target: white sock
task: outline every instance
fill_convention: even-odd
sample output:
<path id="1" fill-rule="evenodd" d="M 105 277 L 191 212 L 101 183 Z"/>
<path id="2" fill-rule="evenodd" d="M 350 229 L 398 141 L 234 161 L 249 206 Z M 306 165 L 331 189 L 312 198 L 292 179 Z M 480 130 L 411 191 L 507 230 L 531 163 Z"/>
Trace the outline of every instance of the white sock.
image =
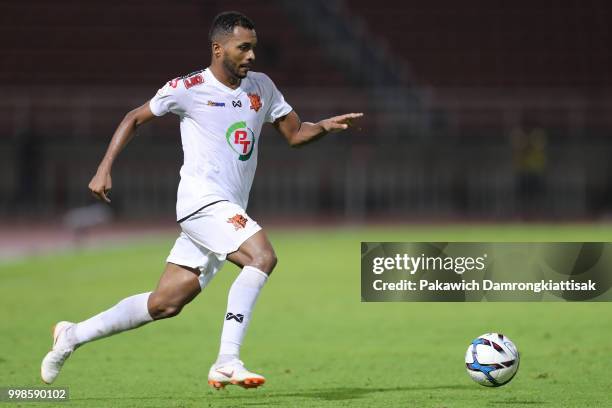
<path id="1" fill-rule="evenodd" d="M 117 304 L 111 308 L 103 312 L 77 324 L 72 327 L 72 334 L 79 345 L 131 329 L 139 327 L 153 320 L 148 311 L 147 302 L 151 292 L 147 292 L 129 297 L 122 300 Z"/>
<path id="2" fill-rule="evenodd" d="M 262 288 L 268 279 L 268 275 L 256 268 L 251 266 L 245 266 L 234 282 L 228 294 L 228 304 L 221 337 L 221 344 L 217 364 L 222 364 L 230 360 L 239 358 L 240 347 L 248 326 L 253 308 L 260 292 Z"/>

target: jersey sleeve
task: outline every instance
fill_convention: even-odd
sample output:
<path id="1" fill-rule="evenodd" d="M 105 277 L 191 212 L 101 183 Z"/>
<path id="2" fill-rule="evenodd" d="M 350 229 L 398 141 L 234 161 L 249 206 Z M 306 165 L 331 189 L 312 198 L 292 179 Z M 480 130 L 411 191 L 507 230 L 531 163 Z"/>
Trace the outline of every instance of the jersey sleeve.
<path id="1" fill-rule="evenodd" d="M 182 116 L 186 114 L 189 102 L 188 95 L 185 91 L 182 81 L 178 78 L 167 83 L 157 91 L 156 95 L 150 100 L 149 105 L 152 113 L 157 116 L 162 116 L 169 112 Z"/>
<path id="2" fill-rule="evenodd" d="M 270 100 L 266 114 L 265 121 L 269 123 L 273 123 L 277 119 L 286 115 L 292 111 L 293 109 L 285 100 L 281 92 L 277 88 L 273 82 L 269 77 L 265 76 L 267 84 L 271 93 Z"/>

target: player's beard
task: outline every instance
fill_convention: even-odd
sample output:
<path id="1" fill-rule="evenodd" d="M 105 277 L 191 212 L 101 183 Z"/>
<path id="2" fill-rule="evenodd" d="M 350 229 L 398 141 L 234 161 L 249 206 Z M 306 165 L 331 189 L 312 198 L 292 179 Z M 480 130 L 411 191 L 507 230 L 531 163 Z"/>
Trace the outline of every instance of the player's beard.
<path id="1" fill-rule="evenodd" d="M 223 60 L 223 64 L 228 73 L 229 72 L 231 76 L 237 79 L 242 79 L 246 77 L 248 75 L 244 74 L 240 74 L 240 65 L 233 62 L 228 58 L 224 56 Z"/>

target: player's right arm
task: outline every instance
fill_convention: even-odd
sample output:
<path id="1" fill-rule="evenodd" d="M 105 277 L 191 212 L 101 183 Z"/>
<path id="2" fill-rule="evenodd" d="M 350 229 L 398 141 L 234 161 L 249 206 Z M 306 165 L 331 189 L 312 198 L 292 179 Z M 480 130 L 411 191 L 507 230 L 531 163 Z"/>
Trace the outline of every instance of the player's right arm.
<path id="1" fill-rule="evenodd" d="M 150 103 L 146 102 L 145 104 L 127 113 L 118 126 L 110 142 L 104 157 L 99 165 L 96 173 L 89 184 L 89 189 L 95 197 L 105 202 L 110 203 L 107 193 L 112 189 L 111 169 L 115 159 L 133 137 L 138 127 L 156 117 L 150 109 Z"/>

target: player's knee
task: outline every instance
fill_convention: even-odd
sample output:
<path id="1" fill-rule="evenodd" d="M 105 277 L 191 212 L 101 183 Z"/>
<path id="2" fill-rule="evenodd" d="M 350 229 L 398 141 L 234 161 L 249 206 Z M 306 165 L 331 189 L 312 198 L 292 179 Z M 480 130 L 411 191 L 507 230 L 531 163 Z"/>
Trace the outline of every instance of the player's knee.
<path id="1" fill-rule="evenodd" d="M 156 299 L 157 298 L 152 298 L 148 305 L 149 315 L 155 320 L 163 319 L 173 317 L 179 314 L 184 306 L 178 305 L 174 303 Z"/>
<path id="2" fill-rule="evenodd" d="M 278 261 L 276 255 L 273 250 L 265 250 L 267 251 L 262 251 L 258 253 L 254 258 L 253 256 L 252 265 L 255 267 L 268 274 L 270 274 L 275 267 Z"/>
<path id="3" fill-rule="evenodd" d="M 161 306 L 161 305 L 153 310 L 154 311 L 149 310 L 151 317 L 155 320 L 170 318 L 178 315 L 182 311 L 182 307 L 174 305 L 169 305 Z"/>

